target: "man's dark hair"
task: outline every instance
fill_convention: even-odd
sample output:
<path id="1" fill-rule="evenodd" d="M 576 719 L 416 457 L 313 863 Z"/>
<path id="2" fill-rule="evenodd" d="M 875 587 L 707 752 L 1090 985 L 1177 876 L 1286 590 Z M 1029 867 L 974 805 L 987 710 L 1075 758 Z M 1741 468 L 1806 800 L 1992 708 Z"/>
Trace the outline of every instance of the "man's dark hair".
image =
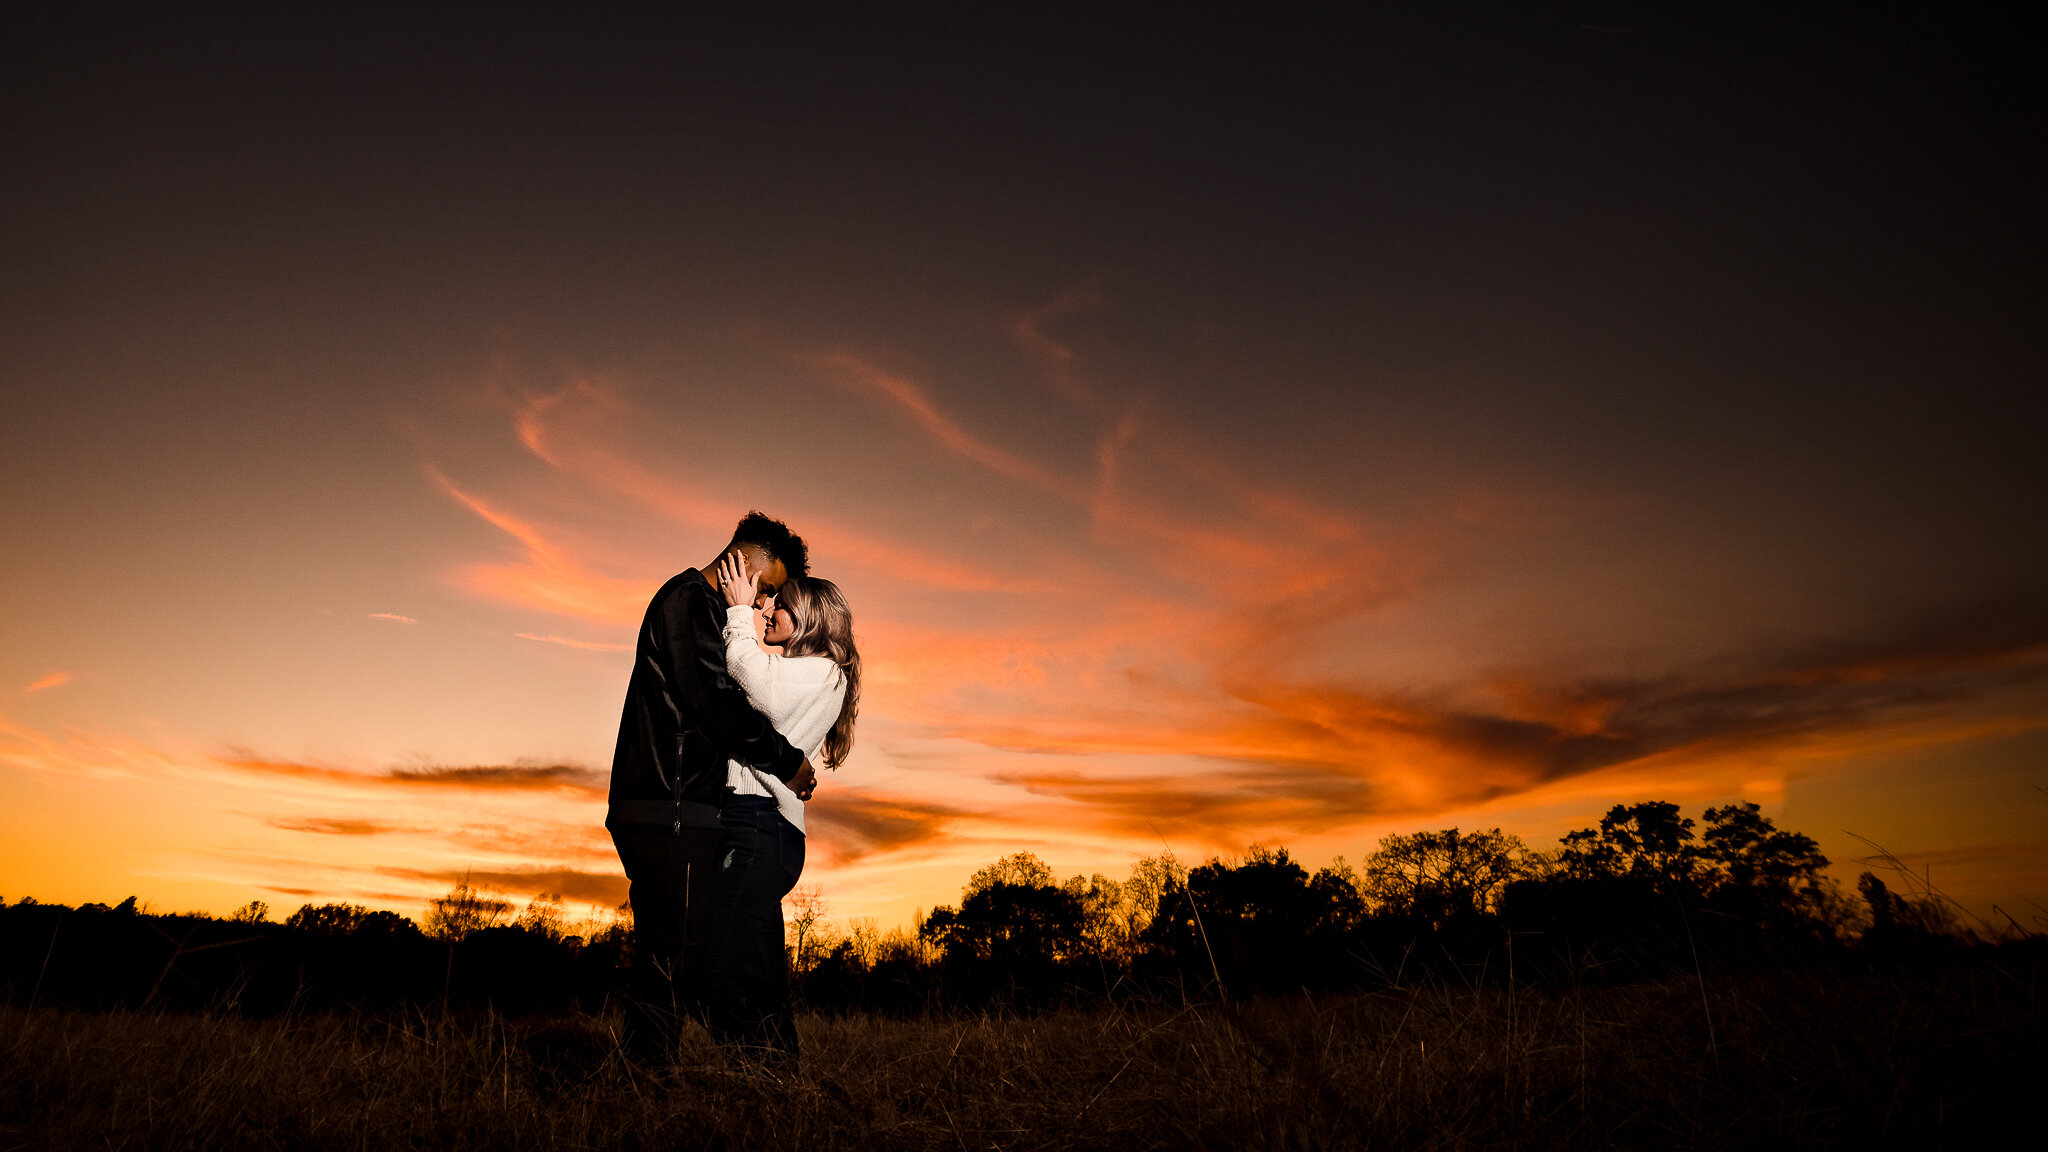
<path id="1" fill-rule="evenodd" d="M 764 549 L 772 558 L 781 562 L 790 576 L 808 576 L 808 551 L 805 542 L 782 522 L 771 518 L 758 511 L 750 511 L 738 524 L 726 551 L 740 545 L 753 545 Z"/>

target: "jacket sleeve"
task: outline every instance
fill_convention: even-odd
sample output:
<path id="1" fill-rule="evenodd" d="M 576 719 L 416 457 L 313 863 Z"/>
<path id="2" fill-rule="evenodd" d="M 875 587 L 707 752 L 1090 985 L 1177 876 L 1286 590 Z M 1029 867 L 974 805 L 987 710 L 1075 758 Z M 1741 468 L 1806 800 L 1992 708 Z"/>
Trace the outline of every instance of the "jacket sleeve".
<path id="1" fill-rule="evenodd" d="M 719 754 L 773 775 L 786 783 L 799 772 L 804 758 L 748 700 L 726 670 L 722 605 L 713 605 L 705 584 L 693 580 L 680 587 L 665 608 L 671 662 L 683 699 L 691 702 L 705 736 Z"/>

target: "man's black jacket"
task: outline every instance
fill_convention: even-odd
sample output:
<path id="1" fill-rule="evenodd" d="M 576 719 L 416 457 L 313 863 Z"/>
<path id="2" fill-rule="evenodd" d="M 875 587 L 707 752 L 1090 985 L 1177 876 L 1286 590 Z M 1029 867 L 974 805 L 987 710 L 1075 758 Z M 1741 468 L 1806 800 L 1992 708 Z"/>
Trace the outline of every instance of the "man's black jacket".
<path id="1" fill-rule="evenodd" d="M 726 671 L 723 599 L 697 569 L 690 569 L 672 578 L 653 597 L 640 630 L 612 766 L 608 824 L 718 827 L 716 804 L 725 787 L 727 759 L 749 764 L 787 781 L 799 772 L 804 759 L 751 704 Z"/>

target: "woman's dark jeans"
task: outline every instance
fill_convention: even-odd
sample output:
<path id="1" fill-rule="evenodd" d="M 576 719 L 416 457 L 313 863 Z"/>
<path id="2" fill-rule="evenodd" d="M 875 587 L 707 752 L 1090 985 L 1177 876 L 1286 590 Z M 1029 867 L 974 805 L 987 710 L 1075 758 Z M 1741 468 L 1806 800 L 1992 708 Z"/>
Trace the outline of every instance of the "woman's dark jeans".
<path id="1" fill-rule="evenodd" d="M 804 863 L 805 836 L 781 817 L 774 799 L 736 794 L 725 799 L 720 816 L 724 834 L 714 891 L 706 960 L 707 1027 L 721 1044 L 763 1050 L 753 1054 L 794 1065 L 798 1049 L 797 1035 L 787 1008 L 788 970 L 781 900 L 798 882 Z"/>

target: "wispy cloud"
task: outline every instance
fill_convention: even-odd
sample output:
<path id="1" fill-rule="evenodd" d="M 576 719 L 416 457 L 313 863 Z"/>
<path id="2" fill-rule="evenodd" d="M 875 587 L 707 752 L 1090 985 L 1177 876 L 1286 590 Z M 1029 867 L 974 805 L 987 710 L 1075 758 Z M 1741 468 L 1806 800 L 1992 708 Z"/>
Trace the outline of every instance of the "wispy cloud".
<path id="1" fill-rule="evenodd" d="M 73 678 L 71 673 L 64 671 L 56 671 L 45 675 L 34 681 L 24 686 L 21 690 L 24 694 L 30 694 L 65 685 L 71 682 Z"/>
<path id="2" fill-rule="evenodd" d="M 378 612 L 368 614 L 368 619 L 392 622 L 409 625 L 416 625 L 419 621 L 415 618 L 399 614 Z"/>
<path id="3" fill-rule="evenodd" d="M 1180 751 L 1220 762 L 1214 771 L 1175 777 L 1083 773 L 1052 768 L 1004 773 L 1006 781 L 1094 808 L 1108 826 L 1132 833 L 1162 818 L 1225 840 L 1289 829 L 1310 832 L 1372 819 L 1427 814 L 1535 789 L 1562 778 L 1634 764 L 1753 759 L 1757 754 L 1804 752 L 1887 731 L 1900 741 L 1966 736 L 1980 730 L 1969 708 L 2048 681 L 2048 628 L 2010 613 L 1988 613 L 1997 623 L 1973 634 L 1965 624 L 1902 626 L 1894 636 L 1847 641 L 1750 663 L 1642 679 L 1560 680 L 1504 679 L 1491 685 L 1499 702 L 1493 709 L 1462 707 L 1438 699 L 1301 684 L 1239 683 L 1234 694 L 1260 708 L 1249 727 L 1194 723 L 1091 730 L 1078 723 L 1015 733 L 1015 746 L 1094 747 L 1135 755 Z M 2048 715 L 2036 710 L 2021 726 L 2048 724 Z"/>
<path id="4" fill-rule="evenodd" d="M 222 764 L 252 773 L 320 780 L 366 788 L 427 786 L 491 790 L 563 789 L 602 795 L 608 786 L 608 774 L 576 765 L 521 765 L 431 766 L 392 768 L 376 773 L 304 762 L 258 757 L 244 752 L 219 758 Z"/>
<path id="5" fill-rule="evenodd" d="M 956 807 L 926 801 L 835 789 L 828 784 L 805 808 L 805 821 L 811 842 L 824 848 L 835 864 L 844 864 L 875 853 L 896 851 L 940 840 L 952 822 L 966 813 Z"/>
<path id="6" fill-rule="evenodd" d="M 1117 401 L 1089 382 L 1080 350 L 1050 333 L 1051 325 L 1068 317 L 1101 310 L 1107 303 L 1101 281 L 1094 278 L 1044 304 L 1019 314 L 1009 330 L 1015 342 L 1038 361 L 1050 388 L 1106 427 L 1096 449 L 1103 468 L 1101 486 L 1105 494 L 1114 490 L 1114 473 L 1127 448 L 1138 442 L 1138 413 L 1146 406 L 1143 399 Z M 1312 540 L 1339 541 L 1355 538 L 1361 530 L 1356 517 L 1254 479 L 1228 462 L 1224 451 L 1159 419 L 1145 423 L 1141 449 L 1184 478 L 1210 487 L 1237 506 L 1276 521 L 1281 530 L 1269 533 L 1270 537 L 1305 532 Z"/>
<path id="7" fill-rule="evenodd" d="M 413 830 L 408 826 L 373 820 L 322 818 L 296 818 L 270 817 L 265 822 L 271 826 L 283 830 L 325 835 L 370 836 Z"/>
<path id="8" fill-rule="evenodd" d="M 622 499 L 692 533 L 714 537 L 727 531 L 745 508 L 745 497 L 718 499 L 705 495 L 701 485 L 656 464 L 634 458 L 624 445 L 626 430 L 659 426 L 658 416 L 634 406 L 613 388 L 580 378 L 553 391 L 509 398 L 508 405 L 520 445 L 555 470 L 568 487 L 602 494 L 608 506 Z M 637 583 L 605 577 L 546 528 L 454 484 L 436 468 L 428 468 L 430 478 L 461 505 L 526 546 L 527 561 L 519 564 L 465 564 L 457 571 L 457 582 L 468 590 L 498 602 L 615 625 L 638 624 L 646 599 L 669 571 Z M 806 522 L 801 528 L 837 562 L 877 572 L 912 575 L 921 587 L 957 593 L 1051 594 L 1091 574 L 1051 556 L 1041 570 L 1017 571 L 975 562 L 958 551 L 880 535 L 840 521 L 826 527 Z M 543 642 L 562 642 L 551 633 L 527 630 L 516 635 Z"/>
<path id="9" fill-rule="evenodd" d="M 1095 448 L 1101 472 L 1093 481 L 1064 475 L 974 433 L 942 409 L 921 384 L 848 350 L 798 356 L 823 378 L 841 383 L 908 417 L 912 423 L 955 456 L 1088 512 L 1099 532 L 1113 532 L 1152 542 L 1188 571 L 1218 575 L 1242 572 L 1272 556 L 1276 543 L 1287 536 L 1267 524 L 1233 526 L 1211 515 L 1200 519 L 1180 515 L 1116 482 L 1126 450 L 1138 441 L 1134 412 L 1124 412 Z M 1358 526 L 1336 515 L 1314 513 L 1305 502 L 1262 492 L 1242 482 L 1218 462 L 1208 461 L 1188 473 L 1222 488 L 1226 495 L 1263 513 L 1284 515 L 1287 528 L 1312 527 L 1325 553 L 1340 542 L 1349 541 L 1341 558 L 1343 570 L 1362 575 L 1384 564 L 1360 546 Z"/>
<path id="10" fill-rule="evenodd" d="M 543 635 L 527 632 L 514 633 L 515 637 L 533 641 L 560 645 L 581 650 L 624 652 L 633 650 L 632 645 L 582 640 L 552 635 Z"/>
<path id="11" fill-rule="evenodd" d="M 563 787 L 590 792 L 604 792 L 608 785 L 608 774 L 576 765 L 547 765 L 543 766 L 480 766 L 403 768 L 391 769 L 387 779 L 408 784 L 446 785 L 475 788 L 552 788 Z"/>
<path id="12" fill-rule="evenodd" d="M 862 356 L 849 351 L 836 351 L 795 357 L 827 379 L 844 382 L 859 391 L 883 399 L 946 448 L 961 457 L 998 474 L 1075 503 L 1087 504 L 1090 495 L 1087 487 L 974 434 L 942 411 L 921 386 L 904 375 L 889 372 Z"/>
<path id="13" fill-rule="evenodd" d="M 76 730 L 54 735 L 13 721 L 0 714 L 0 764 L 66 779 L 136 780 L 184 772 L 189 764 L 205 761 L 203 754 L 128 738 L 103 737 Z"/>
<path id="14" fill-rule="evenodd" d="M 609 623 L 636 621 L 657 584 L 602 575 L 571 556 L 564 547 L 550 540 L 539 526 L 499 510 L 461 488 L 434 468 L 428 474 L 446 494 L 464 507 L 517 541 L 525 553 L 519 561 L 471 564 L 460 573 L 463 586 L 488 598 L 562 615 Z"/>
<path id="15" fill-rule="evenodd" d="M 530 897 L 545 892 L 559 893 L 567 899 L 614 906 L 626 900 L 628 883 L 623 874 L 556 868 L 508 869 L 480 869 L 468 868 L 451 871 L 440 871 L 384 866 L 377 872 L 393 878 L 445 885 L 467 883 L 474 887 Z"/>

